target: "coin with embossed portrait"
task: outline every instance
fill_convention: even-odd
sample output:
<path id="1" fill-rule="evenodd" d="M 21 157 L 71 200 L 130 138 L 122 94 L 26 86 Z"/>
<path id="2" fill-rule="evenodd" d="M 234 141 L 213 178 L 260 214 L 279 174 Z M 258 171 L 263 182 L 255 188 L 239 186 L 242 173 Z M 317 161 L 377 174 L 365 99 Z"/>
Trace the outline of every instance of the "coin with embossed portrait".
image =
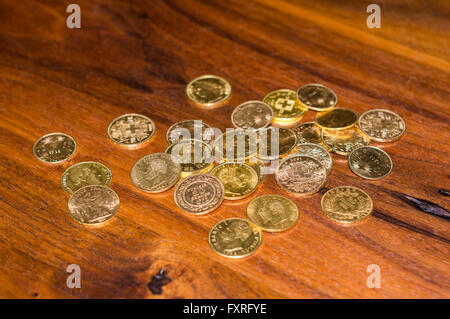
<path id="1" fill-rule="evenodd" d="M 190 100 L 197 104 L 205 106 L 214 106 L 224 102 L 231 96 L 231 86 L 228 81 L 220 77 L 213 75 L 205 75 L 194 79 L 186 86 L 186 94 Z"/>
<path id="2" fill-rule="evenodd" d="M 257 130 L 269 126 L 272 120 L 273 115 L 273 111 L 271 107 L 265 103 L 261 101 L 249 101 L 240 105 L 234 109 L 231 116 L 231 120 L 233 124 L 236 128 Z"/>
<path id="3" fill-rule="evenodd" d="M 320 145 L 324 145 L 321 139 L 321 128 L 318 126 L 313 122 L 305 122 L 307 123 L 302 123 L 292 129 L 296 135 L 297 137 L 297 143 L 300 144 L 307 143 L 311 143 Z"/>
<path id="4" fill-rule="evenodd" d="M 108 127 L 107 132 L 109 137 L 114 143 L 129 147 L 132 147 L 140 145 L 148 141 L 152 137 L 155 132 L 156 128 L 154 122 L 149 118 L 143 115 L 137 114 L 126 114 L 118 117 L 113 120 Z"/>
<path id="5" fill-rule="evenodd" d="M 392 170 L 393 164 L 391 159 L 389 155 L 384 151 L 379 148 L 371 146 L 364 146 L 356 149 L 351 152 L 348 157 L 348 164 L 351 170 L 357 175 L 366 179 L 374 180 L 383 178 L 390 174 Z"/>
<path id="6" fill-rule="evenodd" d="M 95 185 L 110 186 L 112 179 L 112 174 L 108 167 L 100 163 L 91 161 L 76 163 L 65 170 L 61 177 L 61 183 L 62 187 L 67 193 L 72 194 L 79 189 L 85 186 L 91 185 Z"/>
<path id="7" fill-rule="evenodd" d="M 337 96 L 332 90 L 325 86 L 318 84 L 308 84 L 299 88 L 296 93 L 296 96 L 301 105 L 309 109 L 320 112 L 332 109 L 337 103 Z"/>
<path id="8" fill-rule="evenodd" d="M 166 133 L 166 141 L 170 144 L 179 142 L 184 139 L 197 139 L 209 144 L 213 142 L 215 138 L 215 134 L 212 127 L 206 123 L 200 120 L 185 120 L 176 123 L 170 126 Z"/>
<path id="9" fill-rule="evenodd" d="M 295 147 L 297 143 L 297 138 L 295 133 L 289 128 L 284 128 L 270 127 L 266 129 L 262 129 L 259 133 L 258 155 L 257 155 L 259 159 L 268 161 L 286 157 L 292 152 Z"/>
<path id="10" fill-rule="evenodd" d="M 255 191 L 259 181 L 258 176 L 255 170 L 247 164 L 236 162 L 225 162 L 213 168 L 210 173 L 221 180 L 225 188 L 225 199 L 230 200 L 234 200 L 241 199 L 250 195 Z"/>
<path id="11" fill-rule="evenodd" d="M 247 159 L 257 154 L 258 148 L 258 136 L 257 132 L 252 130 L 232 129 L 228 129 L 226 132 L 216 138 L 213 145 L 214 151 L 214 155 L 218 163 L 223 160 L 232 161 L 238 161 Z"/>
<path id="12" fill-rule="evenodd" d="M 406 125 L 403 119 L 397 114 L 391 111 L 383 109 L 374 109 L 364 112 L 359 118 L 358 124 L 361 130 L 372 139 L 379 142 L 391 142 L 397 140 L 405 133 L 406 129 Z"/>
<path id="13" fill-rule="evenodd" d="M 165 150 L 165 153 L 171 154 L 173 160 L 181 165 L 182 172 L 181 175 L 183 178 L 192 174 L 203 172 L 213 163 L 214 159 L 213 152 L 211 148 L 205 143 L 199 140 L 191 139 L 184 139 L 179 142 L 172 144 Z"/>
<path id="14" fill-rule="evenodd" d="M 301 155 L 309 156 L 313 157 L 317 159 L 323 164 L 326 169 L 328 174 L 330 173 L 332 168 L 333 162 L 332 158 L 329 152 L 323 147 L 319 145 L 311 143 L 305 143 L 303 144 L 299 144 L 296 148 L 295 153 Z"/>
<path id="15" fill-rule="evenodd" d="M 42 136 L 34 145 L 33 148 L 33 153 L 36 158 L 41 161 L 47 163 L 54 164 L 62 162 L 69 159 L 76 151 L 77 145 L 74 139 L 70 136 L 66 134 L 62 133 L 53 133 Z"/>

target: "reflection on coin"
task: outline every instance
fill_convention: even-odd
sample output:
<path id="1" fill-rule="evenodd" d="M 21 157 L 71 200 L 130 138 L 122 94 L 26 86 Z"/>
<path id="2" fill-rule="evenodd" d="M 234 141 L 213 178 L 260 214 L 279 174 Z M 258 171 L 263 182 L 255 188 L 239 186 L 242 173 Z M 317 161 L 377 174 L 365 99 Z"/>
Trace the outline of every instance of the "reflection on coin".
<path id="1" fill-rule="evenodd" d="M 162 192 L 170 188 L 179 180 L 181 171 L 181 165 L 173 161 L 171 154 L 161 153 L 153 153 L 142 158 L 136 162 L 131 171 L 131 179 L 135 187 L 143 191 L 154 193 Z"/>
<path id="2" fill-rule="evenodd" d="M 294 128 L 293 129 L 293 130 L 297 137 L 297 143 L 300 144 L 307 143 L 311 143 L 321 145 L 322 143 L 321 136 L 320 138 L 321 132 L 321 128 L 318 126 L 313 122 L 305 122 L 307 123 L 302 123 Z"/>
<path id="3" fill-rule="evenodd" d="M 187 85 L 186 89 L 186 93 L 190 100 L 198 104 L 206 106 L 211 106 L 216 105 L 223 102 L 229 98 L 231 94 L 231 85 L 224 79 L 220 77 L 212 75 L 204 75 L 193 80 Z"/>
<path id="4" fill-rule="evenodd" d="M 254 169 L 247 164 L 234 162 L 226 162 L 215 167 L 211 170 L 210 174 L 215 176 L 221 180 L 225 188 L 225 199 L 230 200 L 234 200 L 241 199 L 248 196 L 255 191 L 258 184 L 258 176 Z"/>
<path id="5" fill-rule="evenodd" d="M 156 129 L 154 124 L 152 120 L 144 115 L 136 114 L 126 114 L 118 117 L 113 120 L 110 124 L 107 130 L 108 136 L 114 143 L 130 147 L 136 146 L 144 143 L 148 141 L 153 135 Z"/>
<path id="6" fill-rule="evenodd" d="M 328 175 L 331 171 L 333 162 L 330 153 L 323 147 L 319 145 L 310 143 L 306 143 L 302 144 L 299 144 L 296 149 L 296 154 L 301 155 L 309 156 L 317 159 L 323 164 L 326 169 Z"/>
<path id="7" fill-rule="evenodd" d="M 371 213 L 373 208 L 373 204 L 369 195 L 365 192 L 358 188 L 350 186 L 340 186 L 331 189 L 324 194 L 321 200 L 321 206 L 323 211 L 326 216 L 335 221 L 343 223 L 353 223 L 361 221 L 368 217 Z"/>
<path id="8" fill-rule="evenodd" d="M 86 162 L 81 162 L 73 165 L 66 169 L 61 178 L 61 183 L 62 187 L 67 193 L 71 194 L 81 188 L 85 186 L 91 185 L 95 185 L 110 186 L 112 179 L 112 174 L 110 170 L 106 166 L 102 164 L 97 162 L 88 161 Z"/>
<path id="9" fill-rule="evenodd" d="M 75 153 L 77 145 L 74 139 L 70 136 L 63 133 L 53 133 L 42 136 L 34 145 L 33 148 L 33 153 L 36 158 L 41 161 L 47 163 L 59 163 L 68 159 Z"/>
<path id="10" fill-rule="evenodd" d="M 224 198 L 224 187 L 221 181 L 215 176 L 208 174 L 196 174 L 191 176 L 190 176 L 180 182 L 175 188 L 174 197 L 175 202 L 179 208 L 191 214 L 198 215 L 206 214 L 217 208 L 222 202 Z"/>
<path id="11" fill-rule="evenodd" d="M 320 161 L 312 157 L 300 155 L 293 155 L 283 160 L 280 164 L 276 172 L 275 177 L 278 184 L 285 190 L 289 192 L 301 195 L 307 195 L 315 193 L 324 185 L 326 181 L 327 173 L 325 168 Z"/>
<path id="12" fill-rule="evenodd" d="M 209 125 L 205 123 L 200 120 L 185 120 L 176 123 L 169 127 L 166 134 L 166 139 L 169 144 L 176 143 L 184 139 L 195 139 L 200 140 L 208 144 L 213 142 L 215 137 L 213 129 Z"/>
<path id="13" fill-rule="evenodd" d="M 397 140 L 404 134 L 406 129 L 406 125 L 404 121 L 400 116 L 393 112 L 388 110 L 380 109 L 374 109 L 365 112 L 360 116 L 359 121 L 359 126 L 362 131 L 372 139 L 379 142 L 391 142 Z"/>
<path id="14" fill-rule="evenodd" d="M 217 138 L 214 143 L 214 155 L 217 161 L 219 162 L 224 159 L 226 160 L 237 161 L 247 159 L 257 154 L 257 144 L 258 137 L 255 131 L 249 130 L 245 130 L 237 129 L 235 130 L 228 130 Z"/>
<path id="15" fill-rule="evenodd" d="M 279 232 L 284 231 L 294 226 L 297 221 L 299 216 L 299 212 L 296 204 L 288 198 L 274 194 L 269 194 L 256 197 L 247 205 L 247 217 L 251 224 L 262 230 L 272 232 Z"/>
<path id="16" fill-rule="evenodd" d="M 316 122 L 321 128 L 331 130 L 341 130 L 349 128 L 355 125 L 357 121 L 357 117 L 356 113 L 351 110 L 343 108 L 335 108 L 330 111 L 325 112 L 317 114 L 316 118 Z"/>
<path id="17" fill-rule="evenodd" d="M 211 248 L 220 255 L 231 258 L 241 258 L 249 255 L 255 252 L 261 244 L 262 240 L 262 235 L 261 231 L 251 226 L 247 220 L 240 218 L 230 218 L 221 221 L 214 225 L 210 231 L 208 238 Z"/>
<path id="18" fill-rule="evenodd" d="M 337 103 L 337 97 L 335 93 L 330 89 L 322 85 L 318 84 L 308 84 L 299 88 L 296 93 L 297 98 L 301 105 L 309 109 L 320 112 L 328 110 L 334 107 Z"/>
<path id="19" fill-rule="evenodd" d="M 335 131 L 322 130 L 322 134 L 321 136 L 322 140 L 329 150 L 330 149 L 333 153 L 341 155 L 346 156 L 352 152 L 355 149 L 359 147 L 368 145 L 370 141 L 369 137 L 364 134 L 359 128 L 355 126 L 345 130 Z"/>
<path id="20" fill-rule="evenodd" d="M 356 149 L 352 151 L 348 157 L 348 163 L 350 168 L 353 172 L 359 176 L 364 178 L 373 180 L 382 178 L 390 174 L 393 165 L 390 156 L 384 151 L 376 147 L 370 146 L 365 146 Z"/>
<path id="21" fill-rule="evenodd" d="M 287 128 L 282 128 L 270 127 L 259 132 L 259 144 L 258 157 L 263 160 L 273 160 L 284 157 L 290 154 L 292 150 L 293 150 L 297 143 L 297 138 L 295 134 L 292 130 Z"/>
<path id="22" fill-rule="evenodd" d="M 179 142 L 172 144 L 167 148 L 165 152 L 172 155 L 172 159 L 177 163 L 181 164 L 182 173 L 182 177 L 184 177 L 194 173 L 202 172 L 206 169 L 213 163 L 214 159 L 211 148 L 205 143 L 201 141 L 192 139 L 184 139 Z"/>
<path id="23" fill-rule="evenodd" d="M 303 115 L 307 110 L 299 104 L 297 100 L 295 91 L 286 89 L 279 90 L 273 91 L 268 94 L 263 98 L 263 102 L 267 103 L 273 110 L 274 113 L 273 116 L 274 121 L 292 120 L 297 118 Z"/>
<path id="24" fill-rule="evenodd" d="M 79 223 L 87 225 L 96 225 L 98 226 L 112 219 L 116 214 L 120 205 L 120 201 L 118 195 L 111 189 L 104 186 L 94 185 L 90 185 L 82 188 L 73 193 L 68 202 L 68 211 L 70 216 Z"/>
<path id="25" fill-rule="evenodd" d="M 244 163 L 248 165 L 254 169 L 258 176 L 258 183 L 262 183 L 264 179 L 266 174 L 267 174 L 265 165 L 256 157 L 252 157 L 246 160 L 230 161 L 227 162 L 237 162 Z M 219 163 L 222 163 L 226 162 L 228 161 L 224 160 Z"/>
<path id="26" fill-rule="evenodd" d="M 269 126 L 272 120 L 273 115 L 273 111 L 271 107 L 265 103 L 260 101 L 249 101 L 242 104 L 235 108 L 231 116 L 231 120 L 233 124 L 236 128 L 245 129 L 250 129 L 257 130 Z"/>

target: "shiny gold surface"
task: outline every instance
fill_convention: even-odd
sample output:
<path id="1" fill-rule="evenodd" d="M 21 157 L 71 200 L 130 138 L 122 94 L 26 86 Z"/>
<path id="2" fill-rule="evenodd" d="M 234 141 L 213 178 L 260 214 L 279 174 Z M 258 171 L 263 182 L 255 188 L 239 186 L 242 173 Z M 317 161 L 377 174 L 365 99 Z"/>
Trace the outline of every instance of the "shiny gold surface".
<path id="1" fill-rule="evenodd" d="M 71 166 L 65 170 L 61 177 L 61 183 L 62 187 L 67 193 L 72 194 L 79 189 L 85 186 L 92 185 L 96 185 L 109 186 L 112 181 L 112 174 L 110 170 L 106 166 L 102 164 L 97 162 L 88 161 L 78 163 Z"/>
<path id="2" fill-rule="evenodd" d="M 296 135 L 298 144 L 308 143 L 319 144 L 317 145 L 322 145 L 323 143 L 320 136 L 321 136 L 321 128 L 318 126 L 313 122 L 305 122 L 307 123 L 302 123 L 292 129 Z"/>
<path id="3" fill-rule="evenodd" d="M 351 110 L 343 108 L 335 108 L 329 111 L 318 113 L 316 117 L 316 121 L 317 125 L 323 129 L 334 130 L 341 130 L 349 128 L 355 125 L 358 119 L 356 113 Z"/>
<path id="4" fill-rule="evenodd" d="M 76 152 L 77 145 L 74 139 L 70 136 L 66 134 L 62 133 L 52 133 L 43 136 L 34 144 L 33 149 L 33 153 L 36 158 L 42 162 L 54 164 L 59 163 L 68 159 Z"/>
<path id="5" fill-rule="evenodd" d="M 226 162 L 215 167 L 211 170 L 210 174 L 215 176 L 221 180 L 225 188 L 225 199 L 230 200 L 234 200 L 241 199 L 248 196 L 255 191 L 258 184 L 258 176 L 255 170 L 247 164 L 234 162 Z"/>
<path id="6" fill-rule="evenodd" d="M 192 139 L 184 139 L 179 142 L 172 144 L 165 150 L 165 153 L 173 155 L 173 160 L 181 165 L 182 175 L 180 176 L 185 177 L 189 175 L 189 174 L 202 172 L 206 169 L 213 163 L 214 159 L 212 149 L 205 143 L 201 141 Z"/>
<path id="7" fill-rule="evenodd" d="M 256 228 L 251 226 L 247 220 L 240 218 L 229 218 L 219 222 L 213 226 L 209 233 L 208 240 L 211 247 L 216 253 L 225 257 L 234 258 L 241 258 L 252 254 L 260 247 L 262 240 L 262 232 Z"/>
<path id="8" fill-rule="evenodd" d="M 231 117 L 232 124 L 237 128 L 244 129 L 250 129 L 257 130 L 269 126 L 272 120 L 273 116 L 273 111 L 271 107 L 267 104 L 263 102 L 259 101 L 249 101 L 240 105 L 233 110 Z"/>
<path id="9" fill-rule="evenodd" d="M 273 91 L 268 94 L 263 98 L 263 102 L 267 103 L 273 110 L 273 119 L 279 121 L 292 119 L 296 119 L 301 116 L 308 110 L 301 106 L 296 99 L 296 95 L 295 91 L 286 89 L 279 90 Z"/>
<path id="10" fill-rule="evenodd" d="M 258 176 L 258 183 L 262 183 L 265 177 L 266 173 L 266 169 L 264 163 L 256 157 L 251 157 L 251 158 L 244 160 L 234 161 L 228 161 L 224 160 L 220 163 L 229 162 L 237 162 L 244 163 L 248 165 L 254 169 Z"/>
<path id="11" fill-rule="evenodd" d="M 245 130 L 235 129 L 237 130 L 228 130 L 217 138 L 214 143 L 214 155 L 218 163 L 224 159 L 228 161 L 238 161 L 246 159 L 250 157 L 255 156 L 258 150 L 258 137 L 255 131 Z M 239 148 L 240 143 L 242 143 Z"/>
<path id="12" fill-rule="evenodd" d="M 114 143 L 129 147 L 137 146 L 142 144 L 148 141 L 152 137 L 155 132 L 156 128 L 154 122 L 149 118 L 143 115 L 137 114 L 126 114 L 118 117 L 113 120 L 108 127 L 107 132 L 109 137 Z"/>
<path id="13" fill-rule="evenodd" d="M 213 75 L 206 75 L 193 79 L 186 87 L 186 94 L 190 100 L 198 104 L 206 106 L 213 106 L 221 103 L 228 99 L 231 95 L 231 85 L 224 79 L 220 77 Z"/>
<path id="14" fill-rule="evenodd" d="M 358 188 L 350 186 L 340 186 L 331 189 L 324 194 L 321 201 L 321 206 L 325 215 L 336 222 L 345 223 L 354 223 L 359 222 L 367 218 L 371 214 L 373 207 L 372 201 L 369 195 L 365 192 Z"/>
<path id="15" fill-rule="evenodd" d="M 185 120 L 176 123 L 169 127 L 166 133 L 166 141 L 170 144 L 179 142 L 184 139 L 197 139 L 209 144 L 213 142 L 215 138 L 214 132 L 212 128 L 207 124 L 200 120 Z"/>
<path id="16" fill-rule="evenodd" d="M 330 89 L 322 85 L 318 84 L 308 84 L 299 88 L 296 93 L 296 96 L 301 105 L 309 109 L 320 112 L 332 109 L 336 105 L 338 100 L 336 94 Z"/>
<path id="17" fill-rule="evenodd" d="M 349 154 L 355 149 L 359 147 L 368 145 L 370 141 L 369 137 L 364 134 L 359 128 L 355 126 L 345 130 L 334 131 L 322 130 L 321 138 L 325 145 L 329 149 L 334 153 L 345 156 Z"/>
<path id="18" fill-rule="evenodd" d="M 388 110 L 380 109 L 374 109 L 365 112 L 360 116 L 358 121 L 360 129 L 367 135 L 372 139 L 379 142 L 391 142 L 397 140 L 405 133 L 406 129 L 406 125 L 404 121 L 400 116 L 393 112 Z"/>
<path id="19" fill-rule="evenodd" d="M 247 217 L 252 225 L 262 230 L 272 232 L 279 232 L 287 230 L 295 225 L 299 217 L 299 212 L 296 204 L 288 198 L 274 194 L 268 194 L 266 195 L 262 195 L 257 197 L 250 202 L 247 207 Z"/>
<path id="20" fill-rule="evenodd" d="M 284 157 L 290 154 L 295 147 L 297 143 L 297 138 L 295 134 L 291 129 L 287 128 L 278 128 L 270 127 L 260 131 L 259 147 L 257 157 L 263 160 L 273 160 Z M 278 141 L 275 140 L 274 143 L 278 144 L 278 154 L 272 147 L 272 130 L 278 130 Z M 273 151 L 276 154 L 272 154 Z"/>
<path id="21" fill-rule="evenodd" d="M 319 145 L 311 143 L 303 143 L 305 144 L 300 144 L 296 147 L 295 152 L 296 154 L 300 155 L 309 156 L 315 158 L 321 162 L 324 166 L 326 169 L 328 175 L 330 173 L 332 168 L 333 162 L 332 158 L 329 152 L 323 147 Z"/>
<path id="22" fill-rule="evenodd" d="M 379 148 L 371 146 L 365 146 L 356 149 L 352 151 L 348 157 L 348 164 L 351 170 L 356 174 L 361 177 L 372 180 L 379 179 L 383 178 L 390 174 L 392 170 L 393 164 L 391 159 L 389 155 L 384 151 Z"/>

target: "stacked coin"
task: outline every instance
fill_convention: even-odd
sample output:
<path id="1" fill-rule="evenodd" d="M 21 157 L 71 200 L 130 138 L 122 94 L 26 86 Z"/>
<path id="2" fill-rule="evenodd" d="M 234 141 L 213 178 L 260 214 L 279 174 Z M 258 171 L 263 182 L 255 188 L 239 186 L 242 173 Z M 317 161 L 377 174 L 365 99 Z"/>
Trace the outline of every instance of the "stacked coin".
<path id="1" fill-rule="evenodd" d="M 272 123 L 276 125 L 285 126 L 290 126 L 300 121 L 308 109 L 300 104 L 296 97 L 295 91 L 287 89 L 282 89 L 268 93 L 262 100 L 271 107 L 273 111 L 273 118 Z"/>

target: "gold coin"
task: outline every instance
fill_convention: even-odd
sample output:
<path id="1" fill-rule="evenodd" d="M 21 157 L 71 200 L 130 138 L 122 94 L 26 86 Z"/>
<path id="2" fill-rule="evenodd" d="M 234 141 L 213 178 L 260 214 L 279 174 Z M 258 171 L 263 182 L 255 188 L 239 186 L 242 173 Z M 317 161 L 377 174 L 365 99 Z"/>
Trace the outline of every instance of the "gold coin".
<path id="1" fill-rule="evenodd" d="M 213 226 L 209 233 L 208 239 L 210 247 L 218 254 L 230 258 L 240 258 L 248 256 L 252 254 L 260 247 L 262 240 L 262 232 L 256 228 L 251 226 L 247 220 L 240 218 L 229 218 L 219 222 Z"/>
<path id="2" fill-rule="evenodd" d="M 321 188 L 322 188 L 326 181 L 327 173 L 325 168 L 321 162 L 313 157 L 300 155 L 293 155 L 283 160 L 280 164 L 275 174 L 276 180 L 280 187 L 289 192 L 301 195 L 309 195 L 317 192 Z"/>
<path id="3" fill-rule="evenodd" d="M 291 200 L 282 196 L 274 194 L 268 194 L 266 195 L 258 196 L 249 203 L 247 207 L 247 217 L 252 225 L 264 231 L 275 232 L 279 232 L 287 230 L 295 225 L 299 217 L 299 212 L 296 204 Z"/>
<path id="4" fill-rule="evenodd" d="M 174 194 L 174 199 L 177 206 L 184 211 L 196 215 L 202 215 L 210 212 L 219 207 L 223 200 L 225 191 L 223 183 L 215 176 L 208 174 L 196 174 L 191 176 L 190 176 L 183 180 L 176 186 Z"/>
<path id="5" fill-rule="evenodd" d="M 205 123 L 200 120 L 185 120 L 176 123 L 169 127 L 166 134 L 166 141 L 170 144 L 179 142 L 184 139 L 193 139 L 200 140 L 204 142 L 209 144 L 213 142 L 215 137 L 214 131 L 209 125 Z"/>
<path id="6" fill-rule="evenodd" d="M 323 144 L 320 135 L 321 137 L 321 128 L 318 126 L 313 122 L 307 122 L 299 125 L 294 128 L 293 129 L 293 130 L 297 137 L 297 143 L 300 144 L 307 143 L 311 143 L 321 145 Z"/>
<path id="7" fill-rule="evenodd" d="M 301 105 L 309 109 L 320 112 L 332 109 L 336 105 L 338 100 L 336 94 L 330 89 L 322 85 L 318 84 L 308 84 L 299 88 L 296 93 L 297 98 Z"/>
<path id="8" fill-rule="evenodd" d="M 214 143 L 214 156 L 219 163 L 222 159 L 236 161 L 243 160 L 256 155 L 257 151 L 258 141 L 257 143 L 258 137 L 255 131 L 249 130 L 244 130 L 238 129 L 234 130 L 228 130 L 217 138 Z"/>
<path id="9" fill-rule="evenodd" d="M 71 217 L 78 222 L 85 225 L 98 226 L 110 221 L 116 214 L 120 205 L 120 201 L 118 195 L 111 189 L 104 186 L 94 185 L 90 185 L 79 189 L 73 193 L 68 202 L 68 212 Z"/>
<path id="10" fill-rule="evenodd" d="M 62 133 L 51 133 L 44 136 L 37 140 L 33 147 L 33 153 L 36 158 L 42 162 L 54 164 L 62 162 L 69 159 L 76 151 L 77 145 L 74 139 L 70 136 L 66 134 Z"/>
<path id="11" fill-rule="evenodd" d="M 323 211 L 326 216 L 335 221 L 342 223 L 355 223 L 364 220 L 371 214 L 373 207 L 372 201 L 369 195 L 365 192 L 358 188 L 350 186 L 340 186 L 331 189 L 324 194 L 321 200 L 321 206 Z"/>
<path id="12" fill-rule="evenodd" d="M 296 154 L 301 155 L 309 156 L 315 158 L 321 162 L 326 169 L 327 173 L 327 175 L 330 173 L 332 168 L 333 162 L 332 158 L 329 152 L 323 147 L 319 145 L 311 143 L 306 143 L 302 144 L 299 144 L 296 149 L 295 152 Z"/>
<path id="13" fill-rule="evenodd" d="M 225 199 L 230 200 L 234 200 L 241 199 L 248 196 L 255 191 L 258 184 L 258 176 L 255 170 L 247 164 L 235 162 L 226 162 L 215 167 L 211 170 L 210 174 L 215 176 L 221 180 L 225 188 Z"/>
<path id="14" fill-rule="evenodd" d="M 143 115 L 137 114 L 126 114 L 118 117 L 113 120 L 109 125 L 107 132 L 109 137 L 114 143 L 129 147 L 132 147 L 140 145 L 148 141 L 154 135 L 156 128 L 154 122 L 149 118 Z"/>
<path id="15" fill-rule="evenodd" d="M 273 116 L 273 120 L 280 121 L 292 119 L 296 119 L 305 113 L 307 109 L 301 106 L 296 99 L 296 95 L 295 91 L 286 89 L 282 89 L 280 90 L 272 91 L 263 98 L 263 102 L 267 103 L 273 110 L 274 114 Z"/>
<path id="16" fill-rule="evenodd" d="M 291 129 L 285 128 L 280 128 L 270 127 L 259 132 L 259 143 L 258 158 L 265 160 L 273 160 L 284 157 L 290 154 L 295 147 L 297 143 L 297 138 L 295 134 Z"/>
<path id="17" fill-rule="evenodd" d="M 391 142 L 397 140 L 405 133 L 406 129 L 406 125 L 404 121 L 400 116 L 393 112 L 388 110 L 380 109 L 374 109 L 365 112 L 359 117 L 359 121 L 358 123 L 361 130 L 372 139 L 379 142 Z"/>
<path id="18" fill-rule="evenodd" d="M 244 163 L 248 165 L 254 169 L 258 176 L 258 183 L 260 184 L 264 180 L 266 173 L 266 168 L 263 162 L 256 157 L 252 157 L 250 158 L 245 160 L 233 161 L 228 161 L 224 160 L 220 162 L 222 163 L 227 162 L 235 162 Z"/>
<path id="19" fill-rule="evenodd" d="M 330 111 L 318 113 L 316 117 L 316 121 L 317 125 L 324 129 L 333 130 L 341 130 L 349 128 L 355 125 L 357 121 L 357 117 L 356 113 L 351 110 L 343 108 L 335 108 Z"/>
<path id="20" fill-rule="evenodd" d="M 85 186 L 94 185 L 109 186 L 112 181 L 112 174 L 110 170 L 104 165 L 100 163 L 91 161 L 76 163 L 65 170 L 61 177 L 61 183 L 62 187 L 67 193 L 72 194 L 79 189 Z"/>
<path id="21" fill-rule="evenodd" d="M 173 160 L 171 154 L 161 153 L 153 153 L 142 158 L 136 162 L 131 171 L 131 179 L 134 186 L 143 191 L 153 193 L 158 193 L 169 189 L 179 180 L 181 172 L 181 165 Z"/>
<path id="22" fill-rule="evenodd" d="M 371 146 L 364 146 L 356 149 L 352 151 L 348 157 L 348 164 L 351 170 L 356 174 L 361 177 L 372 180 L 379 179 L 383 178 L 390 174 L 392 170 L 393 164 L 391 159 L 389 155 L 384 151 L 379 148 Z"/>
<path id="23" fill-rule="evenodd" d="M 349 154 L 355 149 L 359 147 L 369 145 L 370 140 L 359 128 L 355 126 L 345 130 L 335 131 L 322 130 L 321 138 L 325 145 L 334 153 L 345 156 Z"/>
<path id="24" fill-rule="evenodd" d="M 236 128 L 245 129 L 257 130 L 269 126 L 272 120 L 273 116 L 273 111 L 271 107 L 265 103 L 260 101 L 249 101 L 240 105 L 234 109 L 231 116 L 231 120 L 233 124 Z"/>
<path id="25" fill-rule="evenodd" d="M 214 160 L 212 149 L 205 143 L 201 141 L 192 139 L 184 139 L 179 142 L 172 144 L 165 150 L 165 153 L 171 154 L 173 160 L 181 165 L 181 171 L 182 169 L 181 177 L 185 177 L 191 174 L 196 173 L 202 172 L 208 168 L 212 164 Z"/>
<path id="26" fill-rule="evenodd" d="M 223 102 L 228 99 L 231 95 L 231 85 L 224 79 L 220 77 L 213 75 L 205 75 L 194 79 L 186 87 L 186 93 L 190 100 L 198 104 L 206 106 L 211 106 L 219 104 Z"/>
<path id="27" fill-rule="evenodd" d="M 272 120 L 272 125 L 282 126 L 289 127 L 293 126 L 302 120 L 303 116 L 303 115 L 297 118 L 294 118 L 290 120 L 282 120 L 276 119 Z"/>

